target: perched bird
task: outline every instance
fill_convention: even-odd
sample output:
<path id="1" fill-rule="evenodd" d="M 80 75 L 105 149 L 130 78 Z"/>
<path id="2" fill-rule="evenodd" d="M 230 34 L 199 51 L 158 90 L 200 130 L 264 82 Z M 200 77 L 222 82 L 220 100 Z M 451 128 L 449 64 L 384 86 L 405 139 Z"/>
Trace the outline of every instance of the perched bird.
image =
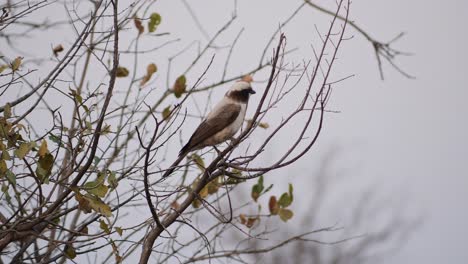
<path id="1" fill-rule="evenodd" d="M 255 94 L 255 91 L 251 87 L 250 82 L 242 80 L 235 83 L 226 93 L 223 99 L 218 103 L 201 123 L 192 135 L 189 140 L 180 151 L 178 158 L 164 174 L 163 177 L 169 176 L 174 170 L 179 163 L 189 152 L 201 149 L 208 146 L 214 146 L 223 142 L 233 137 L 242 126 L 245 116 L 249 98 L 251 94 Z"/>

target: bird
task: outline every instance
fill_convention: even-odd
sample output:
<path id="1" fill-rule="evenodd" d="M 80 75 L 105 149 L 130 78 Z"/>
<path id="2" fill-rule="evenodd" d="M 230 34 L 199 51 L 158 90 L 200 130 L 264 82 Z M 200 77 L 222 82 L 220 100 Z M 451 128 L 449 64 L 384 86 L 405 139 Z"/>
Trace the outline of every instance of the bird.
<path id="1" fill-rule="evenodd" d="M 224 96 L 209 113 L 196 129 L 186 144 L 181 149 L 179 152 L 178 158 L 169 168 L 164 174 L 163 178 L 169 176 L 184 157 L 189 153 L 193 151 L 202 149 L 209 146 L 215 146 L 233 137 L 239 130 L 242 126 L 245 117 L 250 95 L 257 93 L 252 88 L 249 80 L 244 80 L 244 79 L 234 83 L 230 89 L 226 92 Z"/>

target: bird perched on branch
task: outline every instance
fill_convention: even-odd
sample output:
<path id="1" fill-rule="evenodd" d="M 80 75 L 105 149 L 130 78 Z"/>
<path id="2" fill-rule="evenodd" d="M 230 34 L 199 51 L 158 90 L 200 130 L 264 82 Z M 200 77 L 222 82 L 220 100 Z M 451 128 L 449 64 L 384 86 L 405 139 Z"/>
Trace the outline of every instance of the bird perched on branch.
<path id="1" fill-rule="evenodd" d="M 201 123 L 192 135 L 189 140 L 180 151 L 178 158 L 164 174 L 163 177 L 169 176 L 180 162 L 189 152 L 201 149 L 208 146 L 214 146 L 223 142 L 233 137 L 242 126 L 245 116 L 250 95 L 255 93 L 250 84 L 251 78 L 247 78 L 237 82 L 227 91 L 223 99 L 218 103 Z"/>

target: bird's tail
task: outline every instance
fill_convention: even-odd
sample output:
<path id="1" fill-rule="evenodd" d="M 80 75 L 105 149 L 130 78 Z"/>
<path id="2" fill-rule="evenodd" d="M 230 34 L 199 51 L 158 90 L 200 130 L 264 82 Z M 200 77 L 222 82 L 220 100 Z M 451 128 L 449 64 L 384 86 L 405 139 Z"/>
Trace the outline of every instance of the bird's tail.
<path id="1" fill-rule="evenodd" d="M 181 152 L 179 152 L 179 156 L 178 157 L 173 163 L 165 172 L 162 177 L 162 178 L 166 178 L 167 177 L 174 172 L 174 171 L 178 166 L 178 165 L 182 160 L 188 153 L 189 152 L 184 151 L 183 153 L 181 149 Z"/>

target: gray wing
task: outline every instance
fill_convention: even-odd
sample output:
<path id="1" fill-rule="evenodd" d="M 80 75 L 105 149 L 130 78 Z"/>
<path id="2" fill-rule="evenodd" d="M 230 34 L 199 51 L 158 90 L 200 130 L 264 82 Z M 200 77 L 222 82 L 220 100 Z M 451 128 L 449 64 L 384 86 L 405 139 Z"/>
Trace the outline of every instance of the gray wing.
<path id="1" fill-rule="evenodd" d="M 202 122 L 195 131 L 191 137 L 189 141 L 181 150 L 179 154 L 180 155 L 189 151 L 210 137 L 214 135 L 235 121 L 239 114 L 241 109 L 241 106 L 237 104 L 228 104 L 222 107 L 218 113 L 214 116 Z"/>

